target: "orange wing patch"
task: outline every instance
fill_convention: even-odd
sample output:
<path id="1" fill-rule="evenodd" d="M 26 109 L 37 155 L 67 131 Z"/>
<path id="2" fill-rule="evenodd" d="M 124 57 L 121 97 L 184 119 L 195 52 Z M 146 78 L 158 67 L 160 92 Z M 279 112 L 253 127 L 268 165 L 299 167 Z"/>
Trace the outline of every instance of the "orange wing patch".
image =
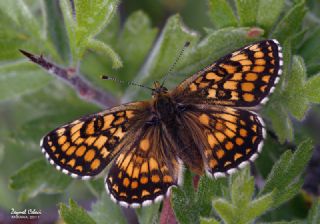
<path id="1" fill-rule="evenodd" d="M 262 148 L 263 140 L 265 137 L 265 132 L 262 119 L 255 113 L 245 110 L 228 107 L 209 107 L 207 108 L 196 109 L 192 112 L 188 112 L 184 114 L 185 119 L 198 117 L 198 120 L 190 122 L 189 127 L 199 127 L 197 135 L 198 135 L 198 146 L 204 162 L 206 171 L 209 176 L 220 177 L 235 172 L 238 168 L 246 165 L 249 161 L 253 161 L 258 155 Z"/>
<path id="2" fill-rule="evenodd" d="M 282 57 L 281 48 L 276 40 L 266 40 L 241 49 L 220 59 L 214 64 L 181 83 L 173 92 L 174 97 L 179 101 L 183 102 L 185 101 L 199 103 L 209 103 L 215 105 L 232 106 L 247 107 L 251 107 L 267 101 L 267 97 L 273 90 L 273 86 L 277 83 L 282 72 Z"/>
<path id="3" fill-rule="evenodd" d="M 181 169 L 177 159 L 173 156 L 170 160 L 170 153 L 165 151 L 171 150 L 168 146 L 163 140 L 159 138 L 157 130 L 149 130 L 133 147 L 132 149 L 124 151 L 119 154 L 109 172 L 109 174 L 106 180 L 106 188 L 114 201 L 126 207 L 138 207 L 142 205 L 147 205 L 153 202 L 162 200 L 163 196 L 169 193 L 169 188 L 178 184 L 179 174 Z M 168 147 L 163 147 L 165 144 Z"/>
<path id="4" fill-rule="evenodd" d="M 265 137 L 265 132 L 262 119 L 255 113 L 239 109 L 234 109 L 226 107 L 220 110 L 210 112 L 209 117 L 210 117 L 210 121 L 209 125 L 203 125 L 205 135 L 208 143 L 205 147 L 203 155 L 207 165 L 207 173 L 216 177 L 224 176 L 226 173 L 230 174 L 236 171 L 240 167 L 245 166 L 249 161 L 253 161 L 255 159 L 262 148 L 263 140 Z"/>
<path id="5" fill-rule="evenodd" d="M 110 162 L 123 146 L 121 143 L 126 135 L 128 135 L 128 131 L 132 125 L 132 121 L 136 118 L 137 114 L 141 117 L 141 112 L 129 106 L 121 106 L 110 111 L 99 113 L 82 118 L 53 131 L 44 137 L 41 143 L 42 150 L 51 164 L 56 166 L 57 169 L 74 177 L 80 177 L 83 179 L 87 179 L 101 172 L 106 166 Z M 129 130 L 135 134 L 135 130 Z"/>

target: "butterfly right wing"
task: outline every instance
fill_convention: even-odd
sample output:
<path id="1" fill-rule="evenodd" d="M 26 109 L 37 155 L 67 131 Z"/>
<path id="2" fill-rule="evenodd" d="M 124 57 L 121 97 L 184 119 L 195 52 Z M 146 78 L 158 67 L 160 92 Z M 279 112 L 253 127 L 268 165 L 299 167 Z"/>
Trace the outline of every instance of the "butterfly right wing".
<path id="1" fill-rule="evenodd" d="M 261 103 L 265 103 L 269 94 L 273 92 L 274 86 L 279 80 L 282 70 L 282 54 L 280 44 L 275 40 L 265 40 L 242 48 L 221 58 L 209 66 L 182 82 L 172 93 L 177 102 L 184 103 L 204 104 L 241 107 L 253 107 Z"/>
<path id="2" fill-rule="evenodd" d="M 185 112 L 181 115 L 182 121 L 185 126 L 185 130 L 191 130 L 192 138 L 198 147 L 198 152 L 201 154 L 206 172 L 209 176 L 220 177 L 232 173 L 246 165 L 251 161 L 255 160 L 262 149 L 263 141 L 266 136 L 263 120 L 254 112 L 238 108 L 203 105 L 198 105 Z M 192 164 L 185 163 L 192 168 Z"/>
<path id="3" fill-rule="evenodd" d="M 40 145 L 44 154 L 51 164 L 55 166 L 59 170 L 74 177 L 79 177 L 83 179 L 87 179 L 100 173 L 119 152 L 124 147 L 129 144 L 134 137 L 140 133 L 139 125 L 143 124 L 145 119 L 148 119 L 150 112 L 150 104 L 147 102 L 137 102 L 115 107 L 105 111 L 84 117 L 56 129 L 46 135 L 41 141 Z"/>

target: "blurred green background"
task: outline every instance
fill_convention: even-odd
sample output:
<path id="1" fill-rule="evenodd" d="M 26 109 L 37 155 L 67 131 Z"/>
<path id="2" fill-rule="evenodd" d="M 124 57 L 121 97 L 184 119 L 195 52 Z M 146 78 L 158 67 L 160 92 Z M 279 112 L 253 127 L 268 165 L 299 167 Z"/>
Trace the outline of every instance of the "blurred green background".
<path id="1" fill-rule="evenodd" d="M 305 181 L 304 190 L 296 189 L 279 207 L 272 209 L 258 220 L 264 222 L 298 220 L 305 223 L 313 199 L 319 197 L 320 169 L 319 161 L 320 97 L 320 4 L 318 0 L 267 1 L 249 0 L 229 1 L 201 0 L 197 1 L 185 0 L 129 0 L 118 2 L 113 0 L 84 1 L 75 1 L 77 22 L 73 25 L 72 5 L 70 1 L 30 0 L 22 0 L 12 1 L 0 0 L 0 217 L 0 223 L 10 222 L 9 212 L 12 207 L 18 210 L 29 208 L 41 209 L 43 214 L 39 223 L 52 223 L 60 219 L 58 213 L 59 203 L 68 203 L 68 199 L 72 198 L 85 208 L 92 211 L 90 214 L 97 223 L 127 222 L 118 207 L 111 202 L 104 192 L 103 177 L 93 181 L 86 182 L 72 179 L 60 173 L 47 163 L 39 148 L 39 142 L 42 136 L 56 127 L 85 115 L 113 106 L 90 103 L 90 97 L 84 94 L 80 98 L 73 88 L 27 60 L 17 49 L 22 49 L 44 57 L 62 67 L 75 69 L 96 88 L 102 90 L 117 103 L 140 99 L 150 99 L 150 93 L 144 89 L 101 80 L 100 76 L 105 73 L 125 81 L 134 81 L 151 86 L 153 81 L 158 80 L 166 73 L 186 41 L 191 41 L 191 45 L 175 68 L 167 87 L 172 88 L 185 78 L 227 53 L 252 42 L 268 38 L 277 38 L 284 47 L 285 70 L 282 81 L 270 101 L 261 112 L 267 124 L 268 138 L 262 154 L 253 169 L 257 192 L 266 179 L 273 165 L 286 149 L 294 150 L 305 139 L 313 139 L 314 153 L 306 172 L 299 178 Z M 162 206 L 156 205 L 151 208 L 137 211 L 139 223 L 157 222 L 160 218 L 152 219 L 153 215 L 159 216 Z M 219 217 L 212 209 L 211 217 Z M 129 217 L 133 214 L 124 211 Z M 103 12 L 98 15 L 95 11 Z"/>

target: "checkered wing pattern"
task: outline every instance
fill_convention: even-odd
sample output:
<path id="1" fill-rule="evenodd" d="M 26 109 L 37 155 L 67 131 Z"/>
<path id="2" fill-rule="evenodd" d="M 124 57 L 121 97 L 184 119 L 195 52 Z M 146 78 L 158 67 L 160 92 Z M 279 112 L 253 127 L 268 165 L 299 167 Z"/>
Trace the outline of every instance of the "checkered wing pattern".
<path id="1" fill-rule="evenodd" d="M 267 97 L 273 90 L 275 85 L 279 80 L 281 74 L 282 58 L 281 48 L 279 44 L 276 40 L 265 40 L 245 47 L 223 57 L 208 67 L 182 82 L 173 92 L 173 96 L 180 102 L 192 102 L 197 104 L 202 103 L 216 105 L 244 107 L 252 107 L 267 101 Z"/>
<path id="2" fill-rule="evenodd" d="M 120 106 L 106 111 L 81 118 L 71 123 L 65 125 L 54 130 L 45 136 L 41 141 L 42 150 L 51 164 L 55 166 L 59 170 L 74 177 L 87 179 L 100 173 L 106 166 L 119 152 L 123 148 L 130 144 L 130 140 L 139 134 L 139 130 L 140 121 L 148 118 L 149 103 L 137 102 Z"/>
<path id="3" fill-rule="evenodd" d="M 256 113 L 241 109 L 237 109 L 229 107 L 213 107 L 207 106 L 203 108 L 198 107 L 183 114 L 183 121 L 192 132 L 194 140 L 198 146 L 199 151 L 202 156 L 204 165 L 206 172 L 209 176 L 220 177 L 234 172 L 238 169 L 255 160 L 262 148 L 265 132 L 263 121 Z"/>
<path id="4" fill-rule="evenodd" d="M 145 129 L 145 133 L 140 138 L 136 140 L 132 147 L 120 153 L 113 164 L 106 179 L 106 186 L 107 190 L 110 194 L 112 199 L 121 205 L 127 207 L 138 207 L 142 205 L 147 205 L 153 202 L 162 200 L 163 196 L 168 195 L 172 186 L 176 186 L 179 182 L 181 169 L 178 159 L 173 153 L 173 149 L 174 145 L 169 136 L 158 126 L 153 126 Z"/>

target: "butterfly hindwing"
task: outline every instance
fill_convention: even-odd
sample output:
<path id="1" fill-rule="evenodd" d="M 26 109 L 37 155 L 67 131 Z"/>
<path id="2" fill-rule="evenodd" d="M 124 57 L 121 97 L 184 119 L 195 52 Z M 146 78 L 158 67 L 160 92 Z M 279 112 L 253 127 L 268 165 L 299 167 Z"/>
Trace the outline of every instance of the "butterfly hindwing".
<path id="1" fill-rule="evenodd" d="M 261 150 L 265 136 L 265 131 L 262 120 L 256 113 L 245 110 L 228 107 L 213 107 L 207 106 L 204 108 L 197 108 L 187 112 L 183 116 L 185 121 L 189 121 L 188 125 L 194 132 L 194 140 L 197 144 L 199 148 L 198 149 L 203 158 L 204 166 L 208 175 L 218 177 L 230 174 L 257 158 L 258 154 Z"/>
<path id="2" fill-rule="evenodd" d="M 279 77 L 282 72 L 282 56 L 280 44 L 275 40 L 265 40 L 245 47 L 223 57 L 210 66 L 182 82 L 173 93 L 174 97 L 181 102 L 208 103 L 212 105 L 217 105 L 243 107 L 252 107 L 262 103 L 266 102 L 268 94 L 273 91 L 274 85 L 279 81 Z"/>
<path id="3" fill-rule="evenodd" d="M 106 179 L 106 186 L 107 190 L 111 195 L 112 199 L 123 206 L 138 207 L 142 205 L 147 205 L 154 201 L 159 201 L 170 192 L 170 187 L 177 185 L 179 181 L 181 169 L 177 157 L 172 154 L 172 145 L 168 142 L 164 136 L 167 133 L 161 133 L 161 132 L 158 126 L 148 128 L 143 136 L 140 137 L 132 147 L 125 150 L 118 155 L 113 164 Z"/>
<path id="4" fill-rule="evenodd" d="M 115 156 L 125 144 L 124 138 L 136 133 L 135 132 L 135 126 L 139 126 L 138 119 L 144 116 L 146 104 L 139 102 L 127 105 L 124 105 L 99 113 L 84 117 L 56 129 L 45 136 L 41 142 L 42 151 L 46 154 L 47 159 L 59 170 L 74 177 L 80 177 L 84 180 L 100 173 Z"/>

